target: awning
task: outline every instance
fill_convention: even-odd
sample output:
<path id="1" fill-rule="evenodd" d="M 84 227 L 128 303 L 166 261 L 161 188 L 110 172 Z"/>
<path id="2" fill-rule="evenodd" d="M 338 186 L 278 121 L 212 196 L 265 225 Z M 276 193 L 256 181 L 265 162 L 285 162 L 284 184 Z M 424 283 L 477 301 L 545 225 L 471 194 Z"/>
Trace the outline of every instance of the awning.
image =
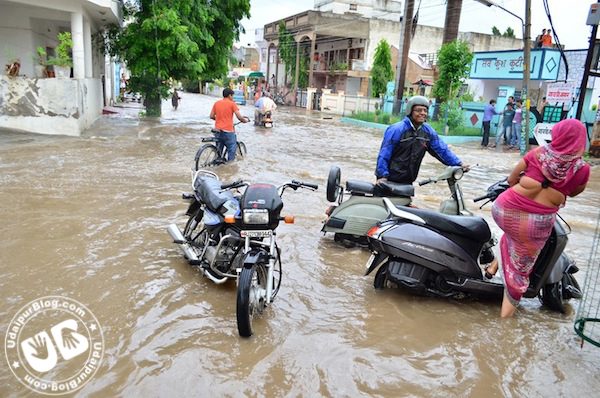
<path id="1" fill-rule="evenodd" d="M 248 77 L 264 77 L 264 74 L 261 72 L 253 72 L 249 73 Z"/>
<path id="2" fill-rule="evenodd" d="M 433 82 L 431 80 L 427 80 L 421 79 L 417 81 L 411 84 L 415 85 L 432 86 L 433 86 Z"/>

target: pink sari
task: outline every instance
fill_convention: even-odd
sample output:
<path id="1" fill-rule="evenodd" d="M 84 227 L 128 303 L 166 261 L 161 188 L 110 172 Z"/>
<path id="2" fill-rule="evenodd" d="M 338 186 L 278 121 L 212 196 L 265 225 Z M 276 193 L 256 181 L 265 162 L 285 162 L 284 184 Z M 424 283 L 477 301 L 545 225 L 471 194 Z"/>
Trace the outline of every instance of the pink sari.
<path id="1" fill-rule="evenodd" d="M 512 188 L 499 195 L 492 208 L 492 215 L 496 223 L 504 232 L 499 244 L 501 253 L 503 274 L 506 288 L 505 293 L 510 302 L 516 306 L 529 286 L 529 278 L 536 260 L 551 233 L 555 221 L 558 208 L 547 207 L 517 193 Z"/>

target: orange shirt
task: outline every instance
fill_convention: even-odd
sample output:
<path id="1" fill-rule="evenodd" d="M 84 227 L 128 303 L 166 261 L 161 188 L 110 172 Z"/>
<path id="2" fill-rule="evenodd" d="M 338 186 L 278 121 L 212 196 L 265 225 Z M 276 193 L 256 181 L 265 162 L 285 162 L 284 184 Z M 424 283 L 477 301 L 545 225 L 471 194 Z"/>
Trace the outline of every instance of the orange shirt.
<path id="1" fill-rule="evenodd" d="M 552 39 L 551 35 L 547 34 L 546 34 L 542 36 L 542 46 L 547 47 L 551 47 L 552 45 Z"/>
<path id="2" fill-rule="evenodd" d="M 233 120 L 233 116 L 235 112 L 239 110 L 237 104 L 232 100 L 228 98 L 224 98 L 218 101 L 214 104 L 210 114 L 215 114 L 215 128 L 218 129 L 230 132 L 234 132 Z"/>

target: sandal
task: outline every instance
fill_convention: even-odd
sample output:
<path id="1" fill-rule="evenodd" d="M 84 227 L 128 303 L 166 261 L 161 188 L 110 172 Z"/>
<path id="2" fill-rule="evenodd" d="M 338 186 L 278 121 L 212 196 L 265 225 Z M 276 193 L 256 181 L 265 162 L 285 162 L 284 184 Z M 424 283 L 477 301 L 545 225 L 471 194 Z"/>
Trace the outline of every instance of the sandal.
<path id="1" fill-rule="evenodd" d="M 495 259 L 486 267 L 485 268 L 485 276 L 487 279 L 491 279 L 494 277 L 498 270 L 498 261 L 499 260 Z"/>

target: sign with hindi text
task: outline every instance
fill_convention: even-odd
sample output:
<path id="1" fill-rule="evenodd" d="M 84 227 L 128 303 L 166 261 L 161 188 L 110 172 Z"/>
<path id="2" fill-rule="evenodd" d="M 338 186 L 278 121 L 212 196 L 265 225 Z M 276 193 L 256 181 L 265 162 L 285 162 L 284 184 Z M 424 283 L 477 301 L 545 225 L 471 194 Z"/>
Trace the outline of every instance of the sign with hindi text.
<path id="1" fill-rule="evenodd" d="M 522 50 L 515 51 L 479 52 L 474 53 L 474 57 L 471 66 L 469 78 L 474 79 L 506 79 L 523 80 L 524 59 Z M 530 80 L 557 80 L 560 62 L 560 52 L 553 49 L 537 49 L 531 51 L 530 60 Z"/>

